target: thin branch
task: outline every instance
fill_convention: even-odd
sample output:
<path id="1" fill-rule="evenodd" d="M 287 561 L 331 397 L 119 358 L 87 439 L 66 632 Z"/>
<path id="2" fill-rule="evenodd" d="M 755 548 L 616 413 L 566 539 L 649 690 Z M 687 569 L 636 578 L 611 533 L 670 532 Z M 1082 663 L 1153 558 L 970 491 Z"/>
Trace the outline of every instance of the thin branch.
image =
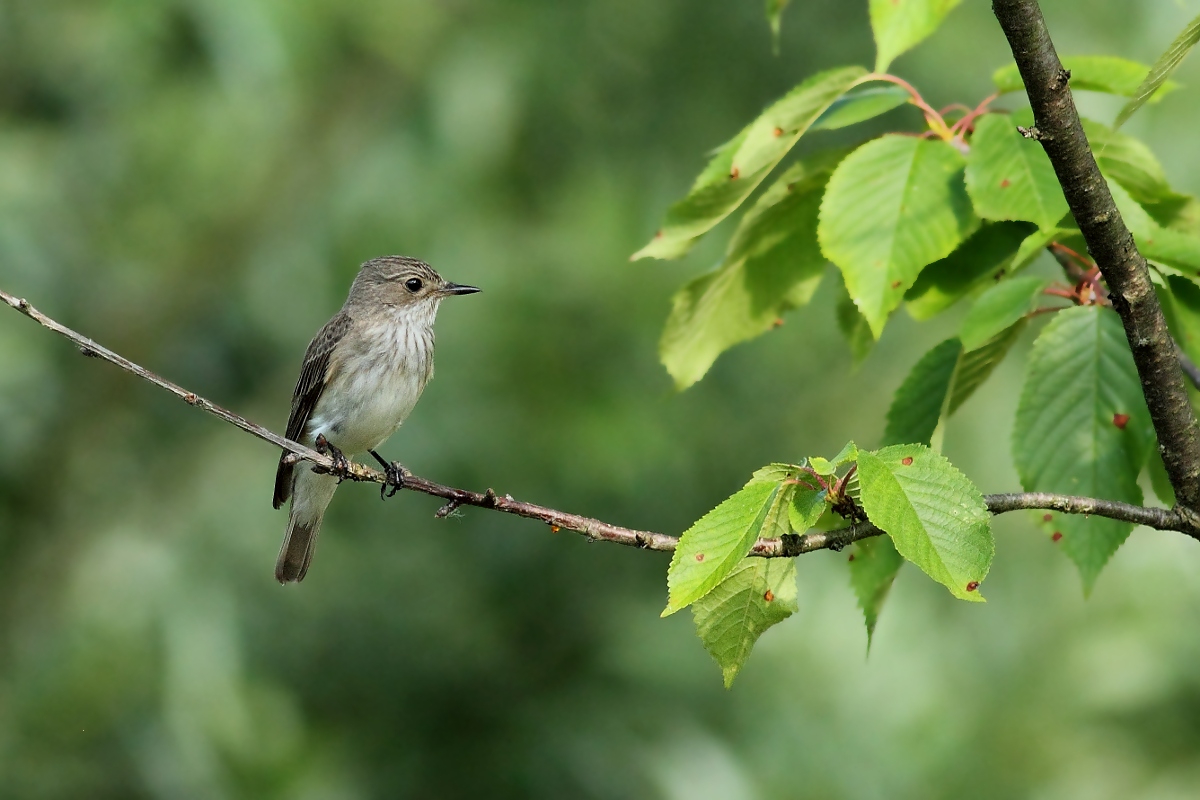
<path id="1" fill-rule="evenodd" d="M 334 466 L 332 458 L 305 446 L 286 439 L 185 389 L 130 361 L 41 313 L 26 301 L 0 290 L 0 300 L 47 328 L 65 337 L 78 345 L 82 355 L 105 360 L 173 394 L 191 405 L 202 409 L 243 430 L 293 453 L 321 467 L 330 468 Z M 375 471 L 357 465 L 358 469 L 355 478 L 371 480 L 366 474 Z"/>
<path id="2" fill-rule="evenodd" d="M 1020 510 L 1044 510 L 1103 517 L 1132 523 L 1160 530 L 1179 531 L 1200 539 L 1200 532 L 1188 525 L 1185 517 L 1173 509 L 1142 507 L 1116 501 L 1038 492 L 985 495 L 985 503 L 994 515 Z"/>
<path id="3" fill-rule="evenodd" d="M 496 494 L 491 488 L 482 494 L 445 485 L 408 473 L 402 487 L 447 500 L 434 516 L 443 518 L 462 505 L 490 509 L 544 522 L 554 531 L 571 530 L 594 540 L 665 552 L 673 551 L 678 543 L 678 536 L 627 528 Z M 74 342 L 85 356 L 101 358 L 173 394 L 188 403 L 290 453 L 288 459 L 294 463 L 307 460 L 325 472 L 334 468 L 333 458 L 278 435 L 187 390 L 134 363 L 39 312 L 25 300 L 0 291 L 0 300 L 47 328 Z M 993 515 L 1021 509 L 1040 509 L 1105 517 L 1159 529 L 1177 531 L 1200 539 L 1200 530 L 1192 524 L 1191 518 L 1174 509 L 1145 508 L 1115 501 L 1041 493 L 987 495 L 984 500 Z M 884 533 L 867 520 L 838 530 L 785 535 L 777 539 L 760 538 L 749 554 L 760 557 L 791 557 L 823 549 L 839 550 L 854 542 Z M 385 473 L 351 461 L 346 477 L 352 480 L 385 484 L 387 480 Z"/>
<path id="4" fill-rule="evenodd" d="M 1187 393 L 1181 368 L 1145 262 L 1120 214 L 1091 151 L 1069 89 L 1070 72 L 1063 68 L 1048 32 L 1037 0 L 993 0 L 993 11 L 1008 40 L 1032 106 L 1036 127 L 1025 134 L 1040 141 L 1054 168 L 1072 214 L 1108 286 L 1110 302 L 1122 319 L 1168 475 L 1183 515 L 1200 521 L 1200 430 Z"/>

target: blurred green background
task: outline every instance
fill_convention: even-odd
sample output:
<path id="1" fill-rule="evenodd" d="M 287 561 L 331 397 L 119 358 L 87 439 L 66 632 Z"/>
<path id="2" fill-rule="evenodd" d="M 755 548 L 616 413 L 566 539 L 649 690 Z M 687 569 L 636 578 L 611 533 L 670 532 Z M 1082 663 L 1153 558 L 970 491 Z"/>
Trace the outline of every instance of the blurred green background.
<path id="1" fill-rule="evenodd" d="M 997 521 L 998 552 L 984 607 L 959 603 L 913 568 L 900 575 L 868 656 L 842 555 L 821 552 L 799 560 L 800 614 L 765 635 L 731 692 L 694 635 L 688 613 L 661 620 L 667 560 L 476 509 L 436 522 L 437 500 L 407 492 L 382 505 L 373 486 L 344 485 L 330 510 L 313 570 L 303 585 L 280 588 L 270 576 L 286 517 L 269 506 L 277 452 L 4 311 L 0 330 L 0 796 L 18 798 L 386 798 L 396 797 L 667 798 L 1194 797 L 1200 776 L 1200 637 L 1191 629 L 1200 606 L 1195 545 L 1177 535 L 1137 530 L 1085 602 L 1074 567 L 1019 515 Z M 386 252 L 416 255 L 485 293 L 445 304 L 439 322 L 438 373 L 415 414 L 383 450 L 427 478 L 504 493 L 630 526 L 679 532 L 766 463 L 878 443 L 890 394 L 922 352 L 953 329 L 954 319 L 918 327 L 901 314 L 857 371 L 833 326 L 834 274 L 813 303 L 766 337 L 728 353 L 699 385 L 675 395 L 655 352 L 673 289 L 717 260 L 728 224 L 682 263 L 627 262 L 716 147 L 785 89 L 819 68 L 874 61 L 865 2 L 795 2 L 784 17 L 781 55 L 773 57 L 760 1 L 592 0 L 489 3 L 476 0 L 0 0 L 0 287 L 185 387 L 280 431 L 305 343 L 339 305 L 360 261 Z M 1045 8 L 1061 53 L 1118 54 L 1151 62 L 1200 7 L 1200 0 L 1056 0 Z M 985 1 L 959 7 L 936 37 L 894 66 L 936 106 L 981 100 L 1008 50 Z M 946 453 L 988 492 L 1018 489 L 1007 448 L 1022 366 L 1011 359 L 948 427 Z M 1128 128 L 1150 141 L 1179 189 L 1200 192 L 1200 149 L 1195 146 L 1200 57 L 1178 73 L 1185 88 L 1139 114 Z M 1082 96 L 1084 112 L 1111 121 L 1119 101 Z M 905 107 L 879 124 L 914 127 L 920 116 Z"/>

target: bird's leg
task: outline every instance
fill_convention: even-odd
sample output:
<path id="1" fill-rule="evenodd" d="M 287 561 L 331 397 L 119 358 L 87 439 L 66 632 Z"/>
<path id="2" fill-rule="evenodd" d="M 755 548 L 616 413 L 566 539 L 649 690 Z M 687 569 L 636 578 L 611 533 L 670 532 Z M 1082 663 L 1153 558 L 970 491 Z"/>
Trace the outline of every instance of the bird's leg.
<path id="1" fill-rule="evenodd" d="M 315 449 L 322 454 L 327 454 L 333 459 L 333 467 L 329 469 L 328 473 L 338 478 L 339 483 L 349 476 L 350 463 L 342 451 L 327 440 L 323 434 L 318 434 L 315 440 Z"/>
<path id="2" fill-rule="evenodd" d="M 381 487 L 381 499 L 389 498 L 395 495 L 399 489 L 404 488 L 405 478 L 412 473 L 398 462 L 388 462 L 373 450 L 369 450 L 370 455 L 374 457 L 384 469 L 387 481 Z"/>

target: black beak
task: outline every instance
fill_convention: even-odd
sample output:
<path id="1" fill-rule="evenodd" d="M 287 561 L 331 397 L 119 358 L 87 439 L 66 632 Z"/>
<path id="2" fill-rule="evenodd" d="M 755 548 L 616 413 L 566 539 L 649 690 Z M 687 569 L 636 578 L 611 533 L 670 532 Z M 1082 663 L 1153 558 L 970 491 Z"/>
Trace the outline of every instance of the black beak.
<path id="1" fill-rule="evenodd" d="M 441 291 L 448 295 L 463 295 L 475 293 L 481 291 L 478 287 L 453 283 L 446 283 Z"/>

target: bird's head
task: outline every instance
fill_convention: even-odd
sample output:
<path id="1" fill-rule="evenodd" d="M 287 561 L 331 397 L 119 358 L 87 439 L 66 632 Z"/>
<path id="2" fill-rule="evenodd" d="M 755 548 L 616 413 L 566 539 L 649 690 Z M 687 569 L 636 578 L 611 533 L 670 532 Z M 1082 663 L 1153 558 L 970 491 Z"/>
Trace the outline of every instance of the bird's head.
<path id="1" fill-rule="evenodd" d="M 417 259 L 403 256 L 386 256 L 373 259 L 363 264 L 350 290 L 349 303 L 356 304 L 385 305 L 399 310 L 423 308 L 435 310 L 440 301 L 449 296 L 468 294 L 478 292 L 478 288 L 446 281 L 429 265 Z"/>

